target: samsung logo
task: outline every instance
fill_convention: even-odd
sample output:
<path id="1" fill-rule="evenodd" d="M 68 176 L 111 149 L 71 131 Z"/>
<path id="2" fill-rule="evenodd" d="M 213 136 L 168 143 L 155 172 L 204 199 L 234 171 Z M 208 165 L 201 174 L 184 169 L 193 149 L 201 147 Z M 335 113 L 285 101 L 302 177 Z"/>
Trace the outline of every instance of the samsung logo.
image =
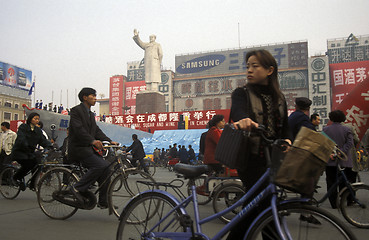
<path id="1" fill-rule="evenodd" d="M 224 55 L 214 54 L 215 55 L 210 55 L 204 56 L 190 60 L 181 64 L 177 67 L 176 72 L 184 74 L 194 73 L 204 71 L 220 65 L 225 60 L 225 56 Z"/>

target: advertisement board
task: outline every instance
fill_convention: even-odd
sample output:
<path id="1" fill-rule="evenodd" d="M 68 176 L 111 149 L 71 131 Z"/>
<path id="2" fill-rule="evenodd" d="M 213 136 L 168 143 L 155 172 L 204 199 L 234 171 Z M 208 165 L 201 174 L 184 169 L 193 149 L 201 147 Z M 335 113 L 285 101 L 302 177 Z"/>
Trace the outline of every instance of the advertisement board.
<path id="1" fill-rule="evenodd" d="M 138 81 L 143 81 L 145 78 L 144 63 L 144 59 L 140 60 L 142 61 L 136 61 L 127 63 L 127 82 Z"/>
<path id="2" fill-rule="evenodd" d="M 315 57 L 309 58 L 309 68 L 308 68 L 310 80 L 309 85 L 309 98 L 313 101 L 310 110 L 310 114 L 318 113 L 321 119 L 320 125 L 319 126 L 319 130 L 322 130 L 322 127 L 326 125 L 329 121 L 328 113 L 331 111 L 331 99 L 330 88 L 329 67 L 328 56 L 323 56 L 319 57 Z"/>
<path id="3" fill-rule="evenodd" d="M 355 36 L 351 34 L 346 38 L 332 39 L 327 41 L 328 54 L 329 58 L 329 64 L 338 63 L 348 62 L 365 61 L 369 61 L 369 36 Z"/>
<path id="4" fill-rule="evenodd" d="M 369 106 L 368 108 L 369 102 L 369 78 L 368 78 L 357 84 L 354 88 L 343 100 L 337 107 L 337 109 L 342 110 L 346 115 L 346 122 L 344 122 L 353 126 L 360 139 L 362 138 L 369 127 Z"/>
<path id="5" fill-rule="evenodd" d="M 113 115 L 122 115 L 123 111 L 123 96 L 124 98 L 123 91 L 124 77 L 125 76 L 122 75 L 118 76 L 114 76 L 110 78 L 110 95 L 109 108 L 109 112 Z"/>
<path id="6" fill-rule="evenodd" d="M 32 85 L 32 72 L 28 70 L 12 65 L 8 64 L 9 63 L 0 62 L 0 84 L 15 87 L 24 90 L 29 91 Z"/>
<path id="7" fill-rule="evenodd" d="M 133 128 L 144 131 L 148 131 L 152 132 L 156 130 L 171 130 L 178 129 L 178 123 L 182 115 L 184 120 L 187 116 L 188 122 L 188 129 L 205 129 L 206 125 L 213 116 L 217 114 L 221 114 L 224 115 L 226 121 L 228 121 L 230 110 L 206 110 L 202 111 L 192 111 L 170 112 L 157 113 L 147 114 L 132 114 L 117 116 L 106 116 L 106 122 L 126 127 Z"/>
<path id="8" fill-rule="evenodd" d="M 134 81 L 132 82 L 126 82 L 125 85 L 124 90 L 125 102 L 125 107 L 129 107 L 130 108 L 126 110 L 125 109 L 124 114 L 135 114 L 136 112 L 136 96 L 137 92 L 141 91 L 146 90 L 146 86 L 145 81 Z"/>
<path id="9" fill-rule="evenodd" d="M 223 50 L 211 52 L 193 54 L 183 55 L 178 55 L 175 57 L 176 75 L 176 80 L 183 80 L 183 78 L 190 77 L 211 75 L 228 74 L 245 72 L 246 68 L 245 59 L 247 52 L 257 49 L 266 49 L 274 56 L 277 62 L 279 69 L 300 68 L 307 68 L 308 50 L 307 42 L 297 42 L 295 43 L 291 43 L 261 46 L 228 50 Z"/>
<path id="10" fill-rule="evenodd" d="M 341 103 L 346 96 L 348 94 L 354 89 L 357 84 L 362 82 L 369 78 L 369 61 L 361 61 L 357 62 L 351 62 L 331 64 L 329 65 L 330 71 L 331 84 L 332 96 L 332 109 L 336 109 L 339 104 Z"/>

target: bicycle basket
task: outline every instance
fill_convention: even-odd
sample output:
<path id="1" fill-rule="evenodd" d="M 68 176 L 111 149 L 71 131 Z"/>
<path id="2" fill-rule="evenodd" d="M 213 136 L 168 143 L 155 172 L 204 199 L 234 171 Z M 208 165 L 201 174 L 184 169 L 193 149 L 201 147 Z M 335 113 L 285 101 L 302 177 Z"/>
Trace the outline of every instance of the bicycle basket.
<path id="1" fill-rule="evenodd" d="M 316 185 L 320 177 L 323 172 L 331 154 L 335 146 L 335 143 L 322 134 L 304 127 L 302 127 L 295 140 L 290 150 L 286 155 L 277 173 L 275 180 L 275 184 L 289 190 L 308 196 L 312 196 Z"/>

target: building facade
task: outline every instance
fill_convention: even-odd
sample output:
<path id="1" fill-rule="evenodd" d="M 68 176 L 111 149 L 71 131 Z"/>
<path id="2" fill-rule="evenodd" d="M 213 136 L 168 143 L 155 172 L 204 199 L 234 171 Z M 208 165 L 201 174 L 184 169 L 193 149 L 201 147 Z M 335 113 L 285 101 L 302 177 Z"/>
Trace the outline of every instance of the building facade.
<path id="1" fill-rule="evenodd" d="M 9 122 L 13 120 L 25 120 L 24 110 L 23 109 L 22 105 L 25 104 L 30 107 L 32 103 L 30 95 L 28 97 L 28 92 L 18 89 L 7 86 L 0 85 L 0 122 L 5 122 L 3 121 Z"/>

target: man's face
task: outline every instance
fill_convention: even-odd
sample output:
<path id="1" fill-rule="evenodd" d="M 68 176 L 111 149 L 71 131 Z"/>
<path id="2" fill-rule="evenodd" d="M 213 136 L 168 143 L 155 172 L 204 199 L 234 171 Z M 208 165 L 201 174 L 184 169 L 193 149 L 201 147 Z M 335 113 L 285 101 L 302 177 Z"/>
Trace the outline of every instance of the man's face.
<path id="1" fill-rule="evenodd" d="M 84 102 L 89 106 L 94 106 L 96 103 L 96 94 L 91 94 L 87 96 L 83 96 Z"/>
<path id="2" fill-rule="evenodd" d="M 8 129 L 4 126 L 1 126 L 1 130 L 4 132 Z"/>
<path id="3" fill-rule="evenodd" d="M 313 120 L 312 123 L 314 126 L 319 126 L 320 122 L 320 117 L 318 116 L 317 115 L 316 119 Z"/>

